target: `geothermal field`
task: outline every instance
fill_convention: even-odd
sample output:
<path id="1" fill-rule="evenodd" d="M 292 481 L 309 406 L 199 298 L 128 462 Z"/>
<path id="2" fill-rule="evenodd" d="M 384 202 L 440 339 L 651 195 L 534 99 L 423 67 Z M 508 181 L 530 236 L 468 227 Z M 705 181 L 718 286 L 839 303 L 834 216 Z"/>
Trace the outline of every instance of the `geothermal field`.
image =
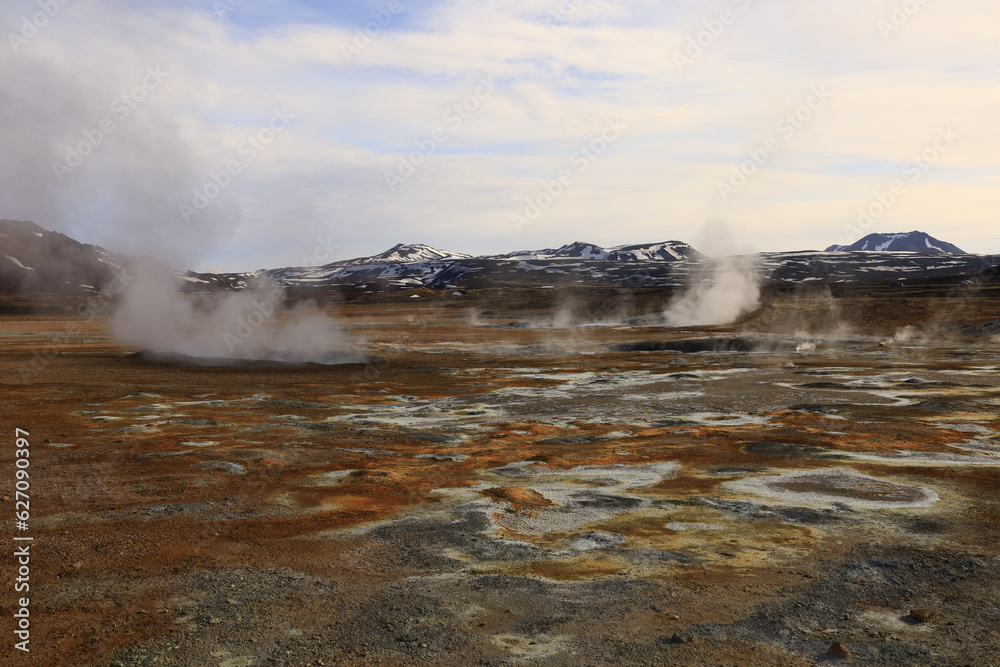
<path id="1" fill-rule="evenodd" d="M 995 0 L 356 0 L 1 0 L 0 42 L 0 667 L 1000 667 L 1000 3 Z"/>
<path id="2" fill-rule="evenodd" d="M 18 428 L 30 447 L 30 527 L 13 530 L 14 491 L 4 494 L 9 534 L 31 536 L 31 662 L 42 665 L 789 665 L 844 664 L 982 666 L 1000 664 L 1000 525 L 1000 360 L 998 288 L 985 284 L 972 291 L 931 285 L 905 288 L 763 289 L 760 306 L 725 327 L 668 327 L 648 316 L 673 298 L 668 290 L 617 289 L 403 290 L 310 307 L 310 322 L 337 322 L 344 356 L 318 363 L 263 354 L 251 360 L 150 350 L 120 342 L 122 325 L 99 317 L 7 314 L 0 324 L 3 423 L 12 443 Z M 295 310 L 283 310 L 264 329 L 295 330 Z"/>

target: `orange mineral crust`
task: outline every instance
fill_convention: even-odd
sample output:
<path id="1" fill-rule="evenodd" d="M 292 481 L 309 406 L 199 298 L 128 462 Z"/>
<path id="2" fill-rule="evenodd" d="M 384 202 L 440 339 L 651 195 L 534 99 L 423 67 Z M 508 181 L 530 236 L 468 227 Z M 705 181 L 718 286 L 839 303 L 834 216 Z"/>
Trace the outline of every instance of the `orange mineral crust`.
<path id="1" fill-rule="evenodd" d="M 0 325 L 3 424 L 31 434 L 32 662 L 39 665 L 743 665 L 810 665 L 838 659 L 827 651 L 836 643 L 859 665 L 989 665 L 995 662 L 1000 531 L 1000 351 L 991 340 L 888 343 L 880 330 L 827 338 L 810 347 L 770 341 L 755 351 L 652 350 L 645 342 L 758 335 L 766 316 L 730 328 L 681 331 L 636 325 L 557 328 L 543 308 L 529 304 L 515 312 L 483 307 L 488 319 L 438 304 L 420 307 L 398 301 L 350 303 L 339 310 L 367 362 L 335 365 L 202 365 L 137 356 L 108 337 L 100 321 L 73 328 L 73 319 L 8 316 Z M 15 535 L 13 493 L 6 490 L 4 526 Z M 14 569 L 4 568 L 5 590 L 14 591 Z M 546 327 L 517 324 L 545 316 Z"/>

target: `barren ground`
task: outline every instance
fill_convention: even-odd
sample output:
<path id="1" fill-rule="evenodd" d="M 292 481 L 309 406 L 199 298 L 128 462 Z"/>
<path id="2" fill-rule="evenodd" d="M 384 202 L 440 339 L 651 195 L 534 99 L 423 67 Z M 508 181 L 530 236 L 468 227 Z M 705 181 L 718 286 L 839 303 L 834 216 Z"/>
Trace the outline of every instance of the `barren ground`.
<path id="1" fill-rule="evenodd" d="M 839 302 L 781 297 L 734 330 L 775 332 L 768 352 L 687 354 L 669 351 L 611 351 L 614 344 L 689 338 L 707 333 L 635 327 L 530 328 L 553 314 L 543 308 L 502 312 L 484 300 L 475 323 L 464 305 L 394 301 L 349 304 L 340 309 L 372 363 L 330 367 L 218 368 L 157 364 L 131 357 L 106 335 L 104 324 L 37 316 L 3 316 L 0 331 L 5 469 L 2 528 L 12 535 L 14 428 L 31 432 L 32 664 L 43 665 L 810 665 L 844 660 L 826 652 L 839 641 L 857 665 L 1000 665 L 1000 526 L 1000 346 L 989 337 L 961 334 L 961 326 L 1000 318 L 1000 300 L 988 292 L 961 300 L 944 322 L 938 293 L 847 296 Z M 793 334 L 836 319 L 849 324 L 826 338 Z M 900 327 L 923 322 L 925 336 L 882 343 Z M 5 609 L 14 598 L 11 559 L 3 565 Z M 9 614 L 0 655 L 14 655 Z M 923 623 L 909 614 L 918 608 L 935 612 Z"/>

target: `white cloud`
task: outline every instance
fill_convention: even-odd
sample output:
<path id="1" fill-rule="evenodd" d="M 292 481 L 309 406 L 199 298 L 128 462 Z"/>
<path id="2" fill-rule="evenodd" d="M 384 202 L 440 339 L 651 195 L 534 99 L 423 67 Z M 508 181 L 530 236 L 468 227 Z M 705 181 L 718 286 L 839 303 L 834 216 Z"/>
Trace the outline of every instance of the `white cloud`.
<path id="1" fill-rule="evenodd" d="M 585 240 L 609 244 L 680 238 L 710 219 L 725 219 L 765 250 L 823 246 L 842 241 L 843 225 L 943 126 L 953 126 L 962 137 L 879 223 L 877 231 L 922 228 L 940 236 L 975 239 L 973 250 L 1000 251 L 992 230 L 1000 131 L 994 122 L 1000 102 L 995 83 L 998 43 L 981 29 L 1000 20 L 1000 6 L 977 0 L 929 1 L 885 40 L 877 22 L 891 16 L 895 2 L 631 2 L 584 2 L 571 14 L 559 15 L 560 1 L 436 3 L 387 27 L 348 63 L 341 47 L 355 39 L 354 27 L 340 23 L 286 24 L 249 29 L 202 10 L 155 1 L 140 9 L 124 3 L 94 0 L 69 6 L 18 54 L 0 49 L 0 66 L 9 162 L 0 175 L 16 185 L 1 216 L 28 218 L 114 246 L 158 251 L 170 237 L 184 240 L 169 255 L 239 269 L 294 263 L 309 251 L 318 235 L 338 236 L 344 256 L 372 253 L 400 240 L 422 241 L 459 251 L 486 252 Z M 171 77 L 66 185 L 48 177 L 64 146 L 104 114 L 111 98 L 130 88 L 149 64 L 162 64 Z M 265 127 L 275 107 L 286 107 L 296 118 L 199 217 L 202 227 L 182 227 L 170 210 L 239 153 L 240 142 Z M 612 116 L 627 119 L 628 131 L 522 234 L 510 220 Z M 809 96 L 812 87 L 826 85 L 833 95 L 727 203 L 720 199 L 715 185 Z M 394 194 L 386 187 L 385 172 L 440 127 L 449 136 Z M 482 74 L 494 76 L 497 89 L 457 128 L 445 121 L 446 111 L 473 93 Z M 719 36 L 703 37 L 704 54 L 679 72 L 674 56 L 728 8 L 735 18 Z M 207 226 L 215 231 L 215 244 L 190 244 L 187 237 Z"/>

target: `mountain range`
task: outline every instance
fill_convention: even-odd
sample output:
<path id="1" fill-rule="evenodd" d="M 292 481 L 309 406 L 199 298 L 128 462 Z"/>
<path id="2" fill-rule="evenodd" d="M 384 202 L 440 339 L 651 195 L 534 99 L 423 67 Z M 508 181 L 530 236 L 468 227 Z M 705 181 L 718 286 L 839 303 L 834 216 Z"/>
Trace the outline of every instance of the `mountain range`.
<path id="1" fill-rule="evenodd" d="M 373 264 L 426 262 L 473 259 L 512 260 L 532 260 L 561 258 L 609 261 L 628 261 L 654 260 L 672 261 L 703 256 L 688 244 L 678 241 L 667 241 L 658 243 L 627 245 L 605 248 L 587 242 L 574 242 L 555 249 L 525 250 L 502 254 L 475 257 L 471 255 L 434 248 L 423 244 L 398 244 L 386 251 L 375 255 L 329 263 L 326 267 L 341 266 L 355 266 Z"/>
<path id="2" fill-rule="evenodd" d="M 851 251 L 872 251 L 911 252 L 929 254 L 967 254 L 963 250 L 952 244 L 937 239 L 923 232 L 917 231 L 903 233 L 876 233 L 870 234 L 850 245 L 834 245 L 827 248 L 827 252 Z"/>
<path id="3" fill-rule="evenodd" d="M 478 257 L 418 244 L 399 244 L 379 254 L 329 263 L 322 266 L 267 269 L 246 273 L 215 273 L 176 272 L 193 292 L 244 287 L 265 277 L 295 291 L 319 294 L 328 291 L 359 294 L 417 288 L 551 287 L 567 283 L 611 284 L 644 287 L 674 286 L 702 278 L 707 263 L 725 266 L 731 263 L 728 257 L 711 260 L 681 240 L 607 247 L 577 241 L 554 249 L 528 250 Z M 777 284 L 874 283 L 903 280 L 933 280 L 970 277 L 993 267 L 993 259 L 964 253 L 955 246 L 918 231 L 901 234 L 872 234 L 849 246 L 832 246 L 825 251 L 762 253 L 742 259 L 753 264 L 766 282 Z M 0 293 L 35 292 L 80 295 L 96 292 L 136 260 L 47 230 L 29 222 L 0 221 Z"/>
<path id="4" fill-rule="evenodd" d="M 583 242 L 574 242 L 555 249 L 521 251 L 500 255 L 486 256 L 490 259 L 515 259 L 530 260 L 564 258 L 607 261 L 633 261 L 652 260 L 671 261 L 703 257 L 700 253 L 686 243 L 678 241 L 668 241 L 659 243 L 628 245 L 606 248 Z"/>

